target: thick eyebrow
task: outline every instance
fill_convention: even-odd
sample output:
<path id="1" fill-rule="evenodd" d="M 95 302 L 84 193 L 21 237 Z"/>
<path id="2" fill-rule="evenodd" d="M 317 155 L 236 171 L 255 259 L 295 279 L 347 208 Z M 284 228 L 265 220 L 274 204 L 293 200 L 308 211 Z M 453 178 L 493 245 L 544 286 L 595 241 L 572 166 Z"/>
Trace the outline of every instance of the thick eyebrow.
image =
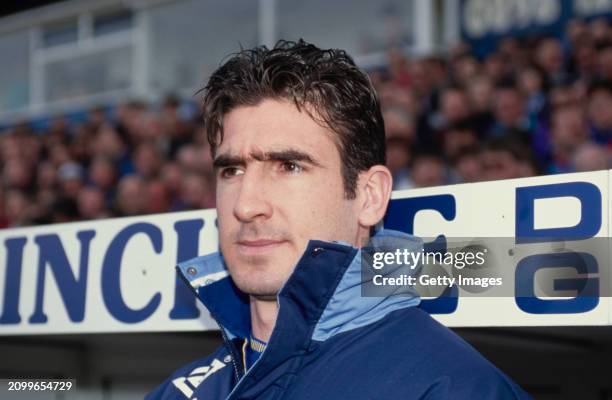
<path id="1" fill-rule="evenodd" d="M 248 157 L 258 161 L 266 161 L 293 162 L 297 161 L 301 162 L 305 162 L 315 166 L 321 167 L 321 164 L 308 154 L 302 151 L 293 149 L 285 149 L 285 150 L 262 152 L 251 152 Z M 220 154 L 214 159 L 213 164 L 214 169 L 217 169 L 230 166 L 246 166 L 247 162 L 247 158 L 240 156 L 235 156 L 227 154 Z"/>

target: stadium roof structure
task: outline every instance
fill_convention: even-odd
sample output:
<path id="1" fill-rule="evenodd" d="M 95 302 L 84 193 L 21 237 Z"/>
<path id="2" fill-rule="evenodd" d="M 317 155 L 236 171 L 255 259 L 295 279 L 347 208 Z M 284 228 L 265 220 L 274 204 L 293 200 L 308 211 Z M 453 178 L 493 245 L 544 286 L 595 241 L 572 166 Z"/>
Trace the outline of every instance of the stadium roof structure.
<path id="1" fill-rule="evenodd" d="M 6 16 L 20 12 L 47 5 L 61 2 L 66 0 L 22 0 L 17 2 L 4 2 L 0 4 L 0 17 Z"/>

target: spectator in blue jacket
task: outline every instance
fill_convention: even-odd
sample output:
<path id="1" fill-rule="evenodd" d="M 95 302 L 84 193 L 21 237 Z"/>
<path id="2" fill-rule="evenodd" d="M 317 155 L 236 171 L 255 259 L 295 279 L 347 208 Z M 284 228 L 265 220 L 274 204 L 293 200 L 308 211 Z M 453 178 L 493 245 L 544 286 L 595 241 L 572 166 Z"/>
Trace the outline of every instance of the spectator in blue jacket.
<path id="1" fill-rule="evenodd" d="M 512 381 L 456 335 L 418 308 L 420 298 L 410 285 L 375 297 L 363 291 L 372 282 L 362 272 L 362 246 L 367 243 L 374 248 L 391 240 L 410 251 L 421 251 L 422 240 L 401 232 L 375 228 L 384 216 L 391 195 L 392 177 L 385 164 L 385 131 L 378 98 L 368 78 L 343 50 L 321 50 L 308 42 L 280 42 L 272 49 L 260 47 L 235 54 L 213 74 L 204 91 L 205 128 L 214 158 L 220 251 L 179 264 L 178 271 L 219 324 L 225 344 L 213 354 L 183 367 L 148 395 L 147 399 L 337 399 L 523 399 L 529 397 Z"/>

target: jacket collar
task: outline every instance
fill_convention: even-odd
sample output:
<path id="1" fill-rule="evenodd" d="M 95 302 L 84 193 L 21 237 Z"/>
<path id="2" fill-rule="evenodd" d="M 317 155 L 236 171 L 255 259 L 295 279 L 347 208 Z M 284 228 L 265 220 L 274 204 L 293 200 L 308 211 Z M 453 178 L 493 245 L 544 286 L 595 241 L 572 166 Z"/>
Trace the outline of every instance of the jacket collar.
<path id="1" fill-rule="evenodd" d="M 418 305 L 420 298 L 412 287 L 403 287 L 376 293 L 365 293 L 364 288 L 371 284 L 372 275 L 362 272 L 361 263 L 366 253 L 345 243 L 311 240 L 291 275 L 278 295 L 279 313 L 270 344 L 277 336 L 294 347 L 305 344 L 309 339 L 323 341 L 339 333 L 367 325 L 398 309 Z M 250 331 L 250 313 L 248 296 L 241 292 L 232 281 L 221 253 L 214 253 L 186 261 L 177 266 L 179 274 L 193 289 L 200 300 L 225 332 L 229 339 L 249 337 Z M 422 241 L 413 236 L 396 231 L 381 229 L 374 234 L 367 246 L 374 249 L 407 248 L 412 251 L 421 251 Z M 404 270 L 396 268 L 382 272 L 396 274 Z M 418 269 L 407 272 L 417 274 Z"/>

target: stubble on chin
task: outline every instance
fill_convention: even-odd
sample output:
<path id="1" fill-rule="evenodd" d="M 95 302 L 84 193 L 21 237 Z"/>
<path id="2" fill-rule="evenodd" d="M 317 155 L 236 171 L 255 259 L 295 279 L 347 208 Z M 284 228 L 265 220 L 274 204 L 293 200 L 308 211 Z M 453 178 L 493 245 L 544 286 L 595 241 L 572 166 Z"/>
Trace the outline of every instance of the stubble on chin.
<path id="1" fill-rule="evenodd" d="M 274 251 L 269 254 L 241 254 L 237 247 L 237 242 L 244 238 L 260 237 L 262 230 L 251 227 L 239 230 L 236 234 L 229 235 L 227 243 L 231 243 L 227 251 L 226 261 L 229 273 L 237 287 L 244 293 L 254 298 L 266 301 L 275 301 L 278 293 L 292 272 L 296 262 L 287 261 L 287 258 L 292 258 L 291 241 L 287 239 L 290 235 L 278 230 L 266 229 L 267 234 L 262 236 L 268 238 L 287 240 L 281 249 Z M 293 265 L 282 265 L 288 262 Z"/>
<path id="2" fill-rule="evenodd" d="M 277 295 L 284 283 L 280 277 L 270 278 L 266 278 L 256 273 L 252 273 L 247 276 L 232 274 L 230 273 L 237 287 L 244 293 L 256 299 L 268 301 L 276 299 Z"/>

